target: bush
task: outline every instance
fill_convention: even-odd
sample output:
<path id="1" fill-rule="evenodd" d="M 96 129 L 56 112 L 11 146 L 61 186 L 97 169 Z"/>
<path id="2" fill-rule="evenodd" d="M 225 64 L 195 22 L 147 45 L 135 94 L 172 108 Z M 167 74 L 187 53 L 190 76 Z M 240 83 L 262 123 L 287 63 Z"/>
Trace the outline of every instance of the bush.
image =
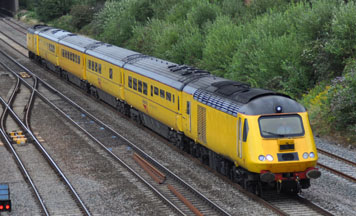
<path id="1" fill-rule="evenodd" d="M 36 9 L 35 9 L 38 16 L 41 21 L 47 22 L 66 14 L 70 11 L 70 9 L 73 4 L 73 0 L 64 0 L 60 1 L 56 0 L 40 0 L 42 1 L 38 1 Z"/>
<path id="2" fill-rule="evenodd" d="M 348 57 L 355 56 L 356 48 L 356 40 L 355 42 L 356 34 L 356 22 L 355 24 L 356 16 L 356 6 L 355 2 L 351 1 L 351 2 L 342 5 L 338 11 L 337 9 L 332 20 L 331 29 L 331 34 L 332 34 L 330 43 L 327 44 L 327 50 L 339 57 L 343 59 L 347 59 Z"/>
<path id="3" fill-rule="evenodd" d="M 78 30 L 72 25 L 73 19 L 74 18 L 70 15 L 66 15 L 61 17 L 60 18 L 55 20 L 51 23 L 49 23 L 57 28 L 63 29 L 70 32 L 75 32 Z"/>
<path id="4" fill-rule="evenodd" d="M 346 74 L 342 77 L 335 79 L 334 84 L 328 96 L 329 99 L 330 111 L 333 117 L 332 122 L 331 122 L 335 129 L 340 131 L 345 130 L 352 131 L 356 132 L 356 59 L 349 59 L 347 62 L 344 73 Z"/>
<path id="5" fill-rule="evenodd" d="M 72 25 L 78 29 L 80 29 L 91 22 L 93 19 L 94 9 L 95 8 L 89 5 L 80 4 L 78 5 L 74 5 L 71 10 L 70 13 L 73 19 L 72 20 Z"/>
<path id="6" fill-rule="evenodd" d="M 214 74 L 220 76 L 224 76 L 227 68 L 231 63 L 233 54 L 236 52 L 238 43 L 240 39 L 239 29 L 232 21 L 229 17 L 225 16 L 219 16 L 216 20 L 207 30 L 205 44 L 203 50 L 203 57 L 201 62 L 201 66 L 210 71 Z"/>

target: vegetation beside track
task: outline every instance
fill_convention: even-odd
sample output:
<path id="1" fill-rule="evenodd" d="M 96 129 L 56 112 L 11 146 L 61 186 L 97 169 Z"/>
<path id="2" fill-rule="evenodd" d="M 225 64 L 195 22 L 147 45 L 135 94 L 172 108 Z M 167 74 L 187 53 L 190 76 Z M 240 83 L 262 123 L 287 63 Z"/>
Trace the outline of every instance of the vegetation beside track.
<path id="1" fill-rule="evenodd" d="M 20 0 L 21 5 L 28 11 L 18 14 L 28 16 L 70 31 L 88 35 L 96 39 L 182 64 L 187 64 L 208 70 L 217 75 L 231 79 L 250 83 L 252 86 L 272 89 L 286 93 L 299 100 L 308 108 L 314 130 L 317 134 L 335 136 L 348 143 L 355 142 L 356 126 L 356 25 L 356 0 L 253 0 L 249 1 L 239 0 L 115 0 L 108 1 L 102 0 Z"/>

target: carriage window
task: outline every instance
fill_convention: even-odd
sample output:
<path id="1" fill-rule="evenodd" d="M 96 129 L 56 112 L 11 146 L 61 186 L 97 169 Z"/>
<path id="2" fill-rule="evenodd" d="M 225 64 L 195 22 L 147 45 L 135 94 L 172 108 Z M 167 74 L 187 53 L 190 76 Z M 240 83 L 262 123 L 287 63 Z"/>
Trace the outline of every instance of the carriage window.
<path id="1" fill-rule="evenodd" d="M 88 60 L 88 68 L 91 69 L 91 60 Z"/>
<path id="2" fill-rule="evenodd" d="M 171 101 L 171 93 L 167 92 L 166 93 L 166 99 L 169 101 Z"/>
<path id="3" fill-rule="evenodd" d="M 151 96 L 153 96 L 153 86 L 151 84 Z"/>
<path id="4" fill-rule="evenodd" d="M 101 64 L 99 64 L 99 72 L 101 75 Z"/>
<path id="5" fill-rule="evenodd" d="M 74 62 L 77 63 L 77 56 L 78 55 L 74 54 Z"/>
<path id="6" fill-rule="evenodd" d="M 165 91 L 161 89 L 160 90 L 160 97 L 165 98 Z"/>
<path id="7" fill-rule="evenodd" d="M 172 100 L 174 104 L 175 102 L 175 95 L 173 93 L 173 100 Z"/>
<path id="8" fill-rule="evenodd" d="M 135 78 L 133 78 L 133 89 L 136 90 L 137 90 L 137 79 Z"/>
<path id="9" fill-rule="evenodd" d="M 158 95 L 158 93 L 159 91 L 157 87 L 154 87 L 154 94 L 157 95 Z"/>
<path id="10" fill-rule="evenodd" d="M 73 58 L 73 53 L 70 53 L 70 59 L 72 62 Z"/>
<path id="11" fill-rule="evenodd" d="M 138 81 L 138 91 L 142 93 L 142 81 Z"/>
<path id="12" fill-rule="evenodd" d="M 147 83 L 143 82 L 143 94 L 147 95 Z"/>
<path id="13" fill-rule="evenodd" d="M 91 61 L 91 68 L 94 72 L 94 63 L 95 62 Z"/>
<path id="14" fill-rule="evenodd" d="M 112 79 L 113 77 L 113 71 L 111 67 L 109 70 L 109 78 Z"/>
<path id="15" fill-rule="evenodd" d="M 128 78 L 128 84 L 129 88 L 132 88 L 132 77 L 130 75 Z"/>
<path id="16" fill-rule="evenodd" d="M 98 65 L 95 61 L 95 70 L 97 73 L 98 69 Z"/>
<path id="17" fill-rule="evenodd" d="M 80 56 L 78 56 L 78 64 L 80 64 Z"/>

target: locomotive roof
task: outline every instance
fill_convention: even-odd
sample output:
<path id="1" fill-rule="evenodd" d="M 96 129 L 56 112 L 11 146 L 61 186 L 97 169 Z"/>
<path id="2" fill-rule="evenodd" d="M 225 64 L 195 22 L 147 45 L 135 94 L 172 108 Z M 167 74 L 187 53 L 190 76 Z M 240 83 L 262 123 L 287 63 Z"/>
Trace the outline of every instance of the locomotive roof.
<path id="1" fill-rule="evenodd" d="M 91 45 L 91 44 L 100 43 L 99 41 L 86 37 L 79 35 L 73 34 L 69 34 L 71 35 L 68 35 L 59 41 L 59 43 L 66 46 L 77 50 L 83 52 L 87 49 L 87 47 Z"/>
<path id="2" fill-rule="evenodd" d="M 56 41 L 62 44 L 86 53 L 90 55 L 124 68 L 135 72 L 192 95 L 197 100 L 207 105 L 237 117 L 238 112 L 252 115 L 272 113 L 275 113 L 275 106 L 279 105 L 284 107 L 283 112 L 305 112 L 305 108 L 301 105 L 286 95 L 264 89 L 252 88 L 247 84 L 242 83 L 214 76 L 208 72 L 185 65 L 180 65 L 116 46 L 108 44 L 86 37 L 74 34 L 61 30 L 46 26 L 35 26 L 29 29 L 29 32 L 39 33 L 43 36 Z"/>

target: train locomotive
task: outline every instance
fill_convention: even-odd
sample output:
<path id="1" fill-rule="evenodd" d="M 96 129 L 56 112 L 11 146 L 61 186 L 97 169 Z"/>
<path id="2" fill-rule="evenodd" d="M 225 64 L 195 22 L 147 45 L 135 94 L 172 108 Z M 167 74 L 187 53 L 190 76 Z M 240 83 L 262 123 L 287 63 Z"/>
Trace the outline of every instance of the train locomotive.
<path id="1" fill-rule="evenodd" d="M 246 84 L 214 76 L 206 71 L 184 65 L 177 64 L 105 43 L 86 37 L 44 25 L 37 25 L 28 29 L 27 38 L 27 47 L 29 51 L 29 58 L 34 59 L 60 75 L 60 76 L 114 107 L 119 111 L 171 141 L 177 147 L 189 153 L 214 169 L 230 178 L 252 192 L 261 193 L 263 186 L 268 185 L 296 193 L 310 186 L 310 180 L 320 177 L 321 173 L 316 167 L 318 156 L 306 109 L 300 104 L 286 95 L 265 89 L 253 88 Z"/>

